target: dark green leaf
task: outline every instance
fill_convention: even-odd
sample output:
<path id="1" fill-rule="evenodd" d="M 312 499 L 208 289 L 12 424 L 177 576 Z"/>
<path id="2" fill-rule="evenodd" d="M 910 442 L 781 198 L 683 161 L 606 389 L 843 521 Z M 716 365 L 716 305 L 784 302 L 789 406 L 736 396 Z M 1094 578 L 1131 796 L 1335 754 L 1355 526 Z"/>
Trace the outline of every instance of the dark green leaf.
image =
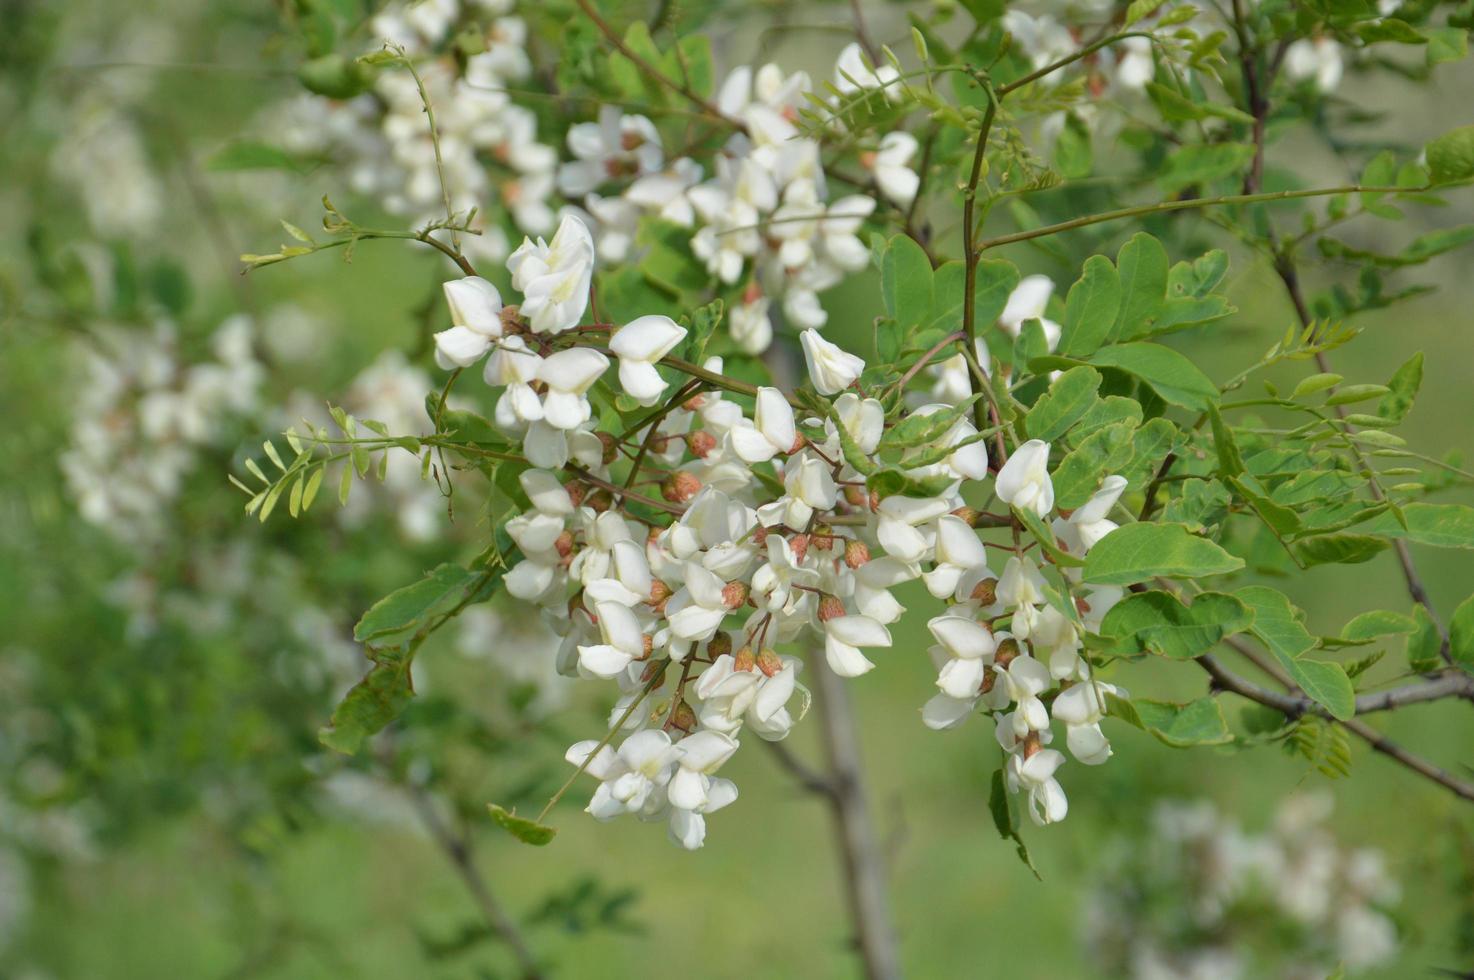
<path id="1" fill-rule="evenodd" d="M 1052 442 L 1062 436 L 1098 402 L 1097 391 L 1102 380 L 1099 372 L 1090 367 L 1080 366 L 1063 373 L 1035 403 L 1026 417 L 1026 429 L 1031 438 Z"/>
<path id="2" fill-rule="evenodd" d="M 1099 349 L 1110 337 L 1120 309 L 1122 298 L 1121 282 L 1115 268 L 1106 256 L 1096 255 L 1086 261 L 1080 278 L 1071 288 L 1067 297 L 1059 352 L 1066 356 L 1085 357 Z"/>
<path id="3" fill-rule="evenodd" d="M 1202 412 L 1219 400 L 1219 389 L 1185 356 L 1170 348 L 1148 342 L 1133 342 L 1110 346 L 1095 352 L 1089 359 L 1093 365 L 1115 368 L 1135 376 L 1151 387 L 1164 401 Z"/>

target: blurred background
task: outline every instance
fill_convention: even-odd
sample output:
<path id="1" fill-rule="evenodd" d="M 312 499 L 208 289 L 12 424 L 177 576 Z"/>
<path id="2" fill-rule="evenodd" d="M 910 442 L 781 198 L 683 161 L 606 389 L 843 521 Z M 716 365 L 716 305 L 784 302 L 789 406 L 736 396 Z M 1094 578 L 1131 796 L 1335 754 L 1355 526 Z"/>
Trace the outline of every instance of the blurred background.
<path id="1" fill-rule="evenodd" d="M 565 777 L 562 747 L 602 726 L 609 704 L 551 672 L 552 641 L 532 623 L 497 606 L 477 609 L 426 647 L 415 666 L 419 696 L 401 724 L 351 759 L 330 753 L 316 740 L 338 696 L 364 671 L 352 623 L 375 599 L 440 561 L 468 558 L 491 532 L 473 502 L 454 512 L 412 461 L 382 485 L 359 485 L 347 506 L 258 524 L 227 480 L 264 439 L 329 402 L 407 432 L 427 427 L 421 401 L 435 381 L 428 336 L 443 321 L 441 258 L 407 243 L 364 242 L 346 263 L 331 253 L 239 276 L 239 252 L 271 251 L 284 238 L 278 218 L 311 227 L 325 193 L 366 221 L 383 203 L 355 195 L 352 175 L 311 153 L 261 157 L 261 145 L 292 146 L 315 117 L 304 116 L 294 44 L 297 5 L 266 0 L 0 1 L 0 977 L 493 977 L 518 975 L 507 945 L 490 935 L 446 841 L 469 850 L 499 905 L 552 976 L 849 977 L 857 974 L 829 816 L 765 751 L 739 753 L 727 772 L 742 788 L 742 805 L 715 817 L 703 850 L 685 854 L 634 821 L 596 825 L 576 789 L 551 815 L 559 835 L 535 850 L 503 835 L 484 818 L 486 802 L 538 806 Z M 998 749 L 983 724 L 935 734 L 919 723 L 933 683 L 922 616 L 907 617 L 882 668 L 851 683 L 875 817 L 888 854 L 896 919 L 908 974 L 1035 978 L 1124 976 L 1122 947 L 1157 933 L 1180 935 L 1182 912 L 1215 886 L 1198 834 L 1258 853 L 1288 883 L 1368 881 L 1386 921 L 1325 921 L 1311 940 L 1249 900 L 1194 933 L 1197 947 L 1235 950 L 1252 964 L 1247 976 L 1328 976 L 1346 953 L 1333 934 L 1394 929 L 1395 945 L 1357 977 L 1400 978 L 1474 967 L 1474 819 L 1452 795 L 1351 744 L 1352 778 L 1336 779 L 1280 744 L 1175 750 L 1114 724 L 1109 766 L 1071 768 L 1070 820 L 1025 830 L 1040 881 L 999 837 L 987 812 Z M 1422 391 L 1407 430 L 1416 449 L 1437 456 L 1470 442 L 1474 253 L 1453 251 L 1400 284 L 1437 288 L 1384 312 L 1358 318 L 1366 334 L 1335 358 L 1350 381 L 1382 382 L 1415 349 L 1429 352 Z M 827 75 L 850 12 L 844 5 L 736 8 L 713 26 L 719 69 L 761 57 Z M 1413 143 L 1468 120 L 1474 69 L 1452 64 L 1425 82 L 1353 76 L 1339 93 L 1369 114 L 1368 144 Z M 1294 312 L 1254 256 L 1235 250 L 1230 293 L 1241 313 L 1202 332 L 1173 339 L 1206 371 L 1222 380 L 1251 362 L 1282 333 Z M 1332 633 L 1359 611 L 1408 606 L 1390 553 L 1369 566 L 1323 567 L 1280 583 L 1308 612 L 1312 632 Z M 1452 704 L 1416 707 L 1375 719 L 1396 737 L 1449 768 L 1468 763 L 1474 719 Z M 1109 253 L 1134 229 L 1111 226 L 1070 241 L 1068 254 L 1015 247 L 1008 257 L 1062 281 L 1095 249 Z M 863 348 L 878 285 L 865 273 L 825 296 L 831 328 Z M 1474 583 L 1470 557 L 1418 552 L 1436 607 L 1452 610 Z M 1270 166 L 1340 183 L 1344 166 L 1309 135 L 1274 144 Z M 1117 682 L 1159 697 L 1197 696 L 1204 681 L 1190 666 L 1127 668 Z M 1461 223 L 1451 209 L 1422 208 L 1397 234 Z M 878 37 L 903 36 L 904 18 L 890 5 L 870 10 Z M 800 758 L 818 760 L 812 721 L 785 743 Z M 1348 226 L 1350 243 L 1384 246 L 1387 226 Z M 1390 678 L 1402 668 L 1400 641 L 1375 669 Z M 1311 272 L 1312 287 L 1335 281 L 1334 265 Z M 1213 225 L 1192 233 L 1233 249 Z"/>

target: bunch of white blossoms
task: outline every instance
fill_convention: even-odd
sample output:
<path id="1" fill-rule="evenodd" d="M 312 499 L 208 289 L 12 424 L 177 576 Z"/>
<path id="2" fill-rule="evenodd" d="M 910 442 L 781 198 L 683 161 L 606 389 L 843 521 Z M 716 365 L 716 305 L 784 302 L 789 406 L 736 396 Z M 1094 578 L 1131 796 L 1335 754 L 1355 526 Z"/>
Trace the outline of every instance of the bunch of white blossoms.
<path id="1" fill-rule="evenodd" d="M 465 235 L 461 245 L 470 258 L 501 261 L 510 245 L 500 227 L 480 219 L 499 204 L 519 230 L 533 235 L 551 232 L 557 217 L 551 201 L 555 189 L 556 149 L 539 141 L 534 111 L 514 103 L 506 90 L 531 74 L 525 21 L 508 14 L 514 5 L 506 0 L 462 4 L 455 0 L 430 0 L 383 10 L 370 22 L 374 38 L 402 49 L 415 62 L 425 95 L 408 69 L 387 67 L 376 76 L 373 92 L 342 102 L 319 96 L 304 96 L 274 112 L 273 132 L 291 152 L 327 155 L 344 163 L 352 190 L 378 200 L 387 211 L 423 223 L 445 218 L 445 197 L 460 217 L 477 208 L 476 235 Z M 447 48 L 452 33 L 461 25 L 475 25 L 483 50 L 458 60 Z M 439 162 L 425 106 L 427 99 L 434 109 Z"/>
<path id="2" fill-rule="evenodd" d="M 1388 963 L 1398 949 L 1398 929 L 1388 913 L 1400 893 L 1377 850 L 1344 850 L 1325 826 L 1332 806 L 1329 795 L 1300 795 L 1285 800 L 1267 831 L 1249 835 L 1207 801 L 1158 804 L 1142 838 L 1118 841 L 1109 853 L 1102 879 L 1086 904 L 1085 938 L 1106 971 L 1143 980 L 1178 977 L 1226 980 L 1269 975 L 1295 980 L 1326 977 L 1338 964 L 1348 976 Z"/>
<path id="3" fill-rule="evenodd" d="M 137 546 L 154 540 L 165 531 L 165 515 L 195 464 L 199 450 L 217 440 L 226 421 L 256 412 L 264 368 L 254 357 L 251 318 L 238 314 L 220 325 L 212 340 L 213 358 L 190 364 L 179 355 L 173 325 L 161 321 L 150 331 L 109 328 L 97 330 L 98 346 L 84 350 L 85 375 L 78 388 L 70 445 L 60 456 L 60 466 L 82 518 Z"/>
<path id="4" fill-rule="evenodd" d="M 761 354 L 773 340 L 772 297 L 779 297 L 786 322 L 798 329 L 821 328 L 828 318 L 817 296 L 869 262 L 869 251 L 856 233 L 877 205 L 874 196 L 857 194 L 830 201 L 818 141 L 802 135 L 797 116 L 813 86 L 806 72 L 788 74 L 771 62 L 758 69 L 741 65 L 729 74 L 717 93 L 716 107 L 739 127 L 716 156 L 710 178 L 698 162 L 685 157 L 666 163 L 658 131 L 648 118 L 605 106 L 597 121 L 573 126 L 567 136 L 572 159 L 559 169 L 558 187 L 593 219 L 601 259 L 621 263 L 632 255 L 640 218 L 653 215 L 691 231 L 691 248 L 715 280 L 730 286 L 746 279 L 742 303 L 731 311 L 729 330 L 741 350 Z M 879 195 L 901 209 L 910 207 L 920 182 L 909 164 L 919 145 L 909 133 L 893 132 L 870 144 L 859 156 Z M 895 69 L 867 67 L 856 44 L 840 53 L 834 85 L 842 94 L 877 89 L 889 97 L 900 96 Z"/>
<path id="5" fill-rule="evenodd" d="M 558 669 L 619 686 L 608 740 L 575 744 L 568 759 L 601 781 L 589 811 L 602 820 L 625 813 L 669 821 L 672 835 L 687 848 L 701 845 L 707 814 L 735 800 L 736 787 L 715 775 L 746 733 L 781 740 L 804 714 L 808 696 L 798 681 L 801 663 L 773 649 L 805 637 L 823 648 L 827 668 L 844 677 L 860 676 L 876 666 L 865 652 L 891 646 L 890 626 L 905 612 L 891 590 L 916 579 L 948 609 L 929 623 L 937 645 L 939 692 L 922 713 L 931 728 L 952 728 L 976 710 L 990 712 L 1009 757 L 1009 781 L 1041 824 L 1062 819 L 1067 804 L 1054 775 L 1064 757 L 1048 746 L 1057 721 L 1075 758 L 1093 765 L 1110 756 L 1100 723 L 1111 687 L 1092 680 L 1080 640 L 1121 596 L 1120 589 L 1081 590 L 1065 575 L 1057 586 L 1073 605 L 1057 609 L 1041 569 L 1023 552 L 1011 552 L 996 574 L 975 529 L 988 517 L 964 502 L 963 486 L 990 478 L 989 452 L 969 416 L 970 386 L 955 405 L 937 401 L 914 409 L 912 418 L 934 420 L 925 442 L 884 464 L 926 495 L 881 495 L 866 486 L 887 433 L 883 404 L 855 389 L 865 362 L 810 329 L 800 334 L 809 377 L 824 413 L 801 410 L 802 401 L 770 386 L 754 389 L 751 411 L 700 375 L 673 392 L 657 368 L 688 332 L 665 316 L 642 316 L 625 325 L 583 324 L 595 251 L 587 229 L 570 215 L 550 243 L 526 241 L 507 262 L 523 303 L 506 307 L 492 284 L 475 276 L 445 284 L 454 326 L 435 335 L 441 366 L 467 368 L 485 359 L 485 380 L 501 390 L 493 417 L 531 465 L 518 476 L 529 506 L 504 526 L 520 553 L 503 583 L 513 597 L 539 606 L 562 639 Z M 1035 441 L 1019 446 L 997 473 L 993 491 L 1003 503 L 1046 519 L 1054 514 L 1047 444 Z M 1106 517 L 1126 483 L 1112 476 L 1088 504 L 1054 522 L 1061 546 L 1080 556 L 1116 526 Z M 654 410 L 630 433 L 601 432 L 588 393 L 613 365 L 625 395 Z M 621 486 L 609 469 L 624 451 L 636 469 Z M 721 359 L 710 357 L 704 371 L 720 375 Z"/>

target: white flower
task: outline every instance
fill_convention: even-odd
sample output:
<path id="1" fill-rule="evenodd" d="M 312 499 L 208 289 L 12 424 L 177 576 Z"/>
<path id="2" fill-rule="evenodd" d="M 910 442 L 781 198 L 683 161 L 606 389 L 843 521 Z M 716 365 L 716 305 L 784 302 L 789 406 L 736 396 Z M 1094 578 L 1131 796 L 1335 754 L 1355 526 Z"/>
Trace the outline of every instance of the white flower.
<path id="1" fill-rule="evenodd" d="M 714 573 L 695 561 L 686 564 L 684 589 L 671 597 L 667 607 L 667 614 L 672 636 L 679 640 L 700 641 L 711 637 L 734 606 L 729 600 L 726 583 Z"/>
<path id="2" fill-rule="evenodd" d="M 1049 716 L 1048 711 L 1039 696 L 1051 687 L 1052 679 L 1047 667 L 1032 656 L 1025 653 L 1014 657 L 999 673 L 1010 700 L 1016 704 L 1012 719 L 1015 734 L 1021 738 L 1031 731 L 1042 731 L 1049 727 Z"/>
<path id="3" fill-rule="evenodd" d="M 835 344 L 824 339 L 816 330 L 804 330 L 800 336 L 810 377 L 816 389 L 823 395 L 834 395 L 853 384 L 865 370 L 865 362 L 857 356 L 844 351 Z"/>
<path id="4" fill-rule="evenodd" d="M 599 743 L 592 740 L 581 741 L 570 747 L 565 757 L 573 766 L 585 765 L 585 771 L 601 782 L 586 810 L 598 820 L 606 821 L 627 812 L 639 813 L 656 800 L 655 791 L 669 783 L 680 752 L 663 730 L 645 730 L 631 735 L 616 752 L 606 745 L 594 752 Z"/>
<path id="5" fill-rule="evenodd" d="M 1054 282 L 1046 275 L 1032 275 L 1023 278 L 1011 293 L 998 320 L 999 326 L 1014 339 L 1018 337 L 1025 322 L 1031 319 L 1038 319 L 1041 323 L 1049 351 L 1055 350 L 1063 333 L 1060 325 L 1044 316 L 1047 305 L 1054 289 Z"/>
<path id="6" fill-rule="evenodd" d="M 754 418 L 750 423 L 745 418 L 729 430 L 733 450 L 740 459 L 751 464 L 765 462 L 778 454 L 792 451 L 797 441 L 797 430 L 792 407 L 780 391 L 771 387 L 760 387 L 757 394 Z"/>
<path id="7" fill-rule="evenodd" d="M 919 528 L 943 516 L 951 510 L 951 504 L 945 498 L 918 498 L 895 495 L 883 499 L 878 506 L 877 540 L 889 555 L 902 562 L 910 563 L 922 560 L 933 546 L 935 535 L 929 536 Z"/>
<path id="8" fill-rule="evenodd" d="M 502 334 L 500 314 L 502 303 L 499 292 L 493 284 L 477 275 L 444 283 L 443 288 L 451 314 L 452 328 L 435 333 L 436 361 L 444 369 L 469 366 L 479 360 Z"/>
<path id="9" fill-rule="evenodd" d="M 1013 610 L 1012 632 L 1021 638 L 1029 638 L 1038 615 L 1037 607 L 1045 601 L 1044 591 L 1046 583 L 1038 567 L 1032 559 L 1015 555 L 1009 558 L 997 582 L 995 596 L 1000 608 Z"/>
<path id="10" fill-rule="evenodd" d="M 773 334 L 773 326 L 768 312 L 771 300 L 760 296 L 734 307 L 729 315 L 729 329 L 733 340 L 743 352 L 754 355 L 760 354 L 770 346 Z"/>
<path id="11" fill-rule="evenodd" d="M 497 403 L 495 413 L 498 424 L 507 429 L 520 430 L 520 423 L 534 422 L 543 418 L 543 409 L 541 401 L 531 385 L 538 377 L 542 359 L 538 354 L 528 349 L 523 337 L 514 335 L 502 338 L 494 347 L 483 371 L 484 380 L 491 386 L 506 386 L 506 390 Z"/>
<path id="12" fill-rule="evenodd" d="M 593 239 L 586 225 L 575 216 L 568 214 L 563 217 L 550 245 L 539 238 L 535 243 L 528 239 L 508 258 L 507 265 L 513 276 L 513 286 L 525 295 L 519 311 L 537 333 L 557 332 L 577 326 L 587 306 L 595 258 Z"/>
<path id="13" fill-rule="evenodd" d="M 1106 713 L 1105 695 L 1117 693 L 1117 687 L 1092 680 L 1083 680 L 1061 692 L 1052 704 L 1051 713 L 1054 720 L 1064 723 L 1067 727 L 1067 743 L 1072 754 L 1085 765 L 1097 765 L 1106 761 L 1112 754 L 1111 746 L 1098 725 Z"/>
<path id="14" fill-rule="evenodd" d="M 1099 490 L 1083 505 L 1072 513 L 1068 519 L 1055 519 L 1053 529 L 1063 548 L 1077 556 L 1083 556 L 1101 539 L 1111 532 L 1117 529 L 1118 525 L 1107 517 L 1127 485 L 1127 479 L 1118 475 L 1112 475 L 1105 478 Z"/>
<path id="15" fill-rule="evenodd" d="M 712 774 L 733 755 L 739 746 L 738 741 L 727 734 L 714 731 L 699 731 L 682 740 L 678 746 L 681 751 L 677 770 L 667 788 L 668 800 L 673 807 L 703 813 L 711 801 Z"/>
<path id="16" fill-rule="evenodd" d="M 843 615 L 827 620 L 822 624 L 825 634 L 825 652 L 828 665 L 840 677 L 857 677 L 873 669 L 875 665 L 861 653 L 859 647 L 872 647 L 889 648 L 892 642 L 890 632 L 879 622 L 864 615 Z"/>
<path id="17" fill-rule="evenodd" d="M 935 568 L 923 575 L 927 589 L 935 598 L 942 599 L 952 594 L 965 572 L 985 564 L 986 557 L 982 541 L 967 523 L 952 514 L 946 514 L 938 519 L 935 546 Z"/>
<path id="18" fill-rule="evenodd" d="M 558 172 L 559 190 L 571 197 L 579 197 L 595 189 L 612 178 L 643 175 L 659 170 L 663 163 L 663 153 L 658 132 L 651 121 L 644 116 L 623 114 L 619 107 L 607 105 L 601 108 L 598 122 L 575 124 L 569 128 L 567 139 L 569 149 L 576 159 L 563 165 Z"/>
<path id="19" fill-rule="evenodd" d="M 928 621 L 928 628 L 949 658 L 940 671 L 936 684 L 942 693 L 956 700 L 976 699 L 985 680 L 987 667 L 991 665 L 996 648 L 996 637 L 986 626 L 961 616 L 943 615 Z"/>
<path id="20" fill-rule="evenodd" d="M 608 367 L 608 360 L 602 353 L 586 348 L 569 348 L 557 352 L 542 360 L 539 369 L 539 378 L 549 387 L 543 398 L 543 411 L 546 422 L 554 428 L 566 430 L 575 428 L 591 418 L 592 411 L 585 394 Z"/>
<path id="21" fill-rule="evenodd" d="M 636 319 L 617 331 L 610 340 L 610 348 L 619 359 L 619 380 L 626 393 L 643 405 L 653 405 L 669 384 L 661 378 L 654 365 L 686 337 L 687 331 L 668 317 L 661 315 L 646 315 Z"/>
<path id="22" fill-rule="evenodd" d="M 862 398 L 854 392 L 846 392 L 834 401 L 835 414 L 861 453 L 868 455 L 874 452 L 884 434 L 884 408 L 878 400 L 873 398 Z M 833 419 L 825 419 L 826 431 L 833 433 L 835 428 Z"/>
<path id="23" fill-rule="evenodd" d="M 1011 789 L 1014 793 L 1022 789 L 1027 792 L 1029 813 L 1036 824 L 1045 825 L 1062 821 L 1068 813 L 1068 803 L 1062 788 L 1053 775 L 1064 761 L 1064 756 L 1056 750 L 1041 749 L 1025 760 L 1021 754 L 1010 755 L 1006 772 Z"/>
<path id="24" fill-rule="evenodd" d="M 900 208 L 907 208 L 912 204 L 920 184 L 920 179 L 917 173 L 910 169 L 909 162 L 919 147 L 918 141 L 910 134 L 903 131 L 895 131 L 884 136 L 879 147 L 867 164 L 881 193 Z"/>
<path id="25" fill-rule="evenodd" d="M 1331 92 L 1337 88 L 1344 74 L 1343 53 L 1339 43 L 1328 37 L 1318 37 L 1311 39 L 1299 39 L 1290 44 L 1285 52 L 1283 65 L 1286 75 L 1294 81 L 1313 79 L 1317 88 L 1323 92 Z"/>
<path id="26" fill-rule="evenodd" d="M 834 85 L 843 95 L 865 90 L 881 89 L 889 100 L 901 97 L 900 86 L 896 84 L 899 78 L 899 72 L 892 64 L 884 63 L 872 68 L 868 66 L 860 44 L 852 42 L 844 48 L 837 59 Z"/>
<path id="27" fill-rule="evenodd" d="M 617 677 L 636 660 L 645 656 L 645 635 L 634 612 L 628 607 L 616 601 L 595 602 L 595 611 L 603 643 L 578 646 L 580 672 L 607 680 Z"/>
<path id="28" fill-rule="evenodd" d="M 1021 510 L 1030 510 L 1042 518 L 1047 517 L 1054 506 L 1054 489 L 1047 469 L 1050 449 L 1050 444 L 1036 439 L 1021 444 L 998 471 L 996 482 L 996 493 L 1002 501 Z"/>

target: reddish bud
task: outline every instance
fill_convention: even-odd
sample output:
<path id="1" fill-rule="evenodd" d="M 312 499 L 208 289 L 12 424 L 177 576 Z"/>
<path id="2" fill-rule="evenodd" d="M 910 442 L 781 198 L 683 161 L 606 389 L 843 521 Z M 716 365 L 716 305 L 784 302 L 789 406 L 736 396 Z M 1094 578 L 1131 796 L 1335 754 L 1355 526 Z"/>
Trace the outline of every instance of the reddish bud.
<path id="1" fill-rule="evenodd" d="M 810 537 L 806 534 L 797 534 L 788 539 L 795 562 L 800 563 L 804 561 L 807 555 L 810 542 Z"/>
<path id="2" fill-rule="evenodd" d="M 846 612 L 843 603 L 838 597 L 831 595 L 824 595 L 820 600 L 817 617 L 821 623 L 837 618 L 845 616 Z"/>
<path id="3" fill-rule="evenodd" d="M 863 487 L 850 485 L 843 488 L 844 499 L 851 505 L 857 507 L 869 507 L 869 496 Z"/>
<path id="4" fill-rule="evenodd" d="M 787 451 L 790 455 L 798 452 L 808 444 L 807 438 L 802 434 L 798 432 L 792 445 Z"/>
<path id="5" fill-rule="evenodd" d="M 753 651 L 750 646 L 743 646 L 734 656 L 734 662 L 733 667 L 734 671 L 750 671 L 754 668 L 756 660 Z"/>
<path id="6" fill-rule="evenodd" d="M 774 650 L 765 647 L 759 654 L 756 660 L 756 666 L 762 673 L 771 678 L 783 670 L 784 665 Z"/>
<path id="7" fill-rule="evenodd" d="M 520 315 L 520 306 L 515 304 L 502 307 L 498 314 L 504 333 L 515 334 L 524 332 L 525 324 Z"/>
<path id="8" fill-rule="evenodd" d="M 564 484 L 565 493 L 567 492 L 574 507 L 580 507 L 587 493 L 586 488 L 576 480 L 571 480 Z"/>
<path id="9" fill-rule="evenodd" d="M 650 634 L 645 634 L 642 639 L 643 651 L 641 656 L 636 659 L 644 660 L 649 658 L 653 652 L 653 638 Z"/>
<path id="10" fill-rule="evenodd" d="M 675 471 L 661 485 L 662 496 L 671 503 L 682 504 L 686 503 L 698 493 L 702 486 L 701 482 L 695 475 L 685 471 Z"/>
<path id="11" fill-rule="evenodd" d="M 718 631 L 707 643 L 706 648 L 710 659 L 714 660 L 720 657 L 731 653 L 732 647 L 732 641 L 730 635 L 724 631 Z"/>
<path id="12" fill-rule="evenodd" d="M 1042 748 L 1041 738 L 1038 732 L 1030 731 L 1023 741 L 1023 755 L 1026 760 L 1037 754 Z"/>
<path id="13" fill-rule="evenodd" d="M 970 594 L 970 598 L 984 606 L 992 606 L 996 601 L 996 593 L 997 579 L 985 579 L 976 584 Z"/>
<path id="14" fill-rule="evenodd" d="M 723 604 L 729 609 L 736 609 L 746 603 L 749 595 L 749 588 L 746 584 L 739 581 L 734 581 L 725 585 L 722 591 Z"/>
<path id="15" fill-rule="evenodd" d="M 647 683 L 653 680 L 659 671 L 662 660 L 650 659 L 646 664 L 641 676 L 641 683 Z"/>
<path id="16" fill-rule="evenodd" d="M 689 733 L 694 730 L 697 724 L 697 718 L 695 712 L 686 701 L 682 700 L 672 713 L 667 727 L 679 730 L 685 733 Z"/>
<path id="17" fill-rule="evenodd" d="M 562 559 L 568 559 L 572 553 L 574 544 L 574 540 L 572 532 L 565 529 L 557 538 L 554 543 L 554 548 L 558 554 Z"/>
<path id="18" fill-rule="evenodd" d="M 750 305 L 760 300 L 763 295 L 761 288 L 756 281 L 750 281 L 745 288 L 742 296 L 742 300 L 745 305 Z"/>
<path id="19" fill-rule="evenodd" d="M 753 535 L 753 539 L 756 546 L 760 548 L 765 548 L 767 538 L 770 532 L 768 528 L 761 525 L 754 527 Z"/>
<path id="20" fill-rule="evenodd" d="M 979 522 L 980 516 L 979 512 L 972 508 L 967 506 L 962 506 L 952 511 L 952 515 L 957 517 L 965 522 L 970 527 L 976 528 Z"/>
<path id="21" fill-rule="evenodd" d="M 599 489 L 588 497 L 586 501 L 586 505 L 597 512 L 602 513 L 608 511 L 613 504 L 613 497 L 607 490 Z"/>
<path id="22" fill-rule="evenodd" d="M 688 448 L 693 455 L 699 458 L 704 458 L 717 447 L 718 441 L 711 433 L 704 430 L 697 430 L 687 434 L 686 441 Z"/>
<path id="23" fill-rule="evenodd" d="M 845 547 L 844 560 L 847 566 L 852 569 L 857 569 L 870 561 L 870 554 L 867 546 L 864 542 L 852 539 L 847 542 Z"/>

